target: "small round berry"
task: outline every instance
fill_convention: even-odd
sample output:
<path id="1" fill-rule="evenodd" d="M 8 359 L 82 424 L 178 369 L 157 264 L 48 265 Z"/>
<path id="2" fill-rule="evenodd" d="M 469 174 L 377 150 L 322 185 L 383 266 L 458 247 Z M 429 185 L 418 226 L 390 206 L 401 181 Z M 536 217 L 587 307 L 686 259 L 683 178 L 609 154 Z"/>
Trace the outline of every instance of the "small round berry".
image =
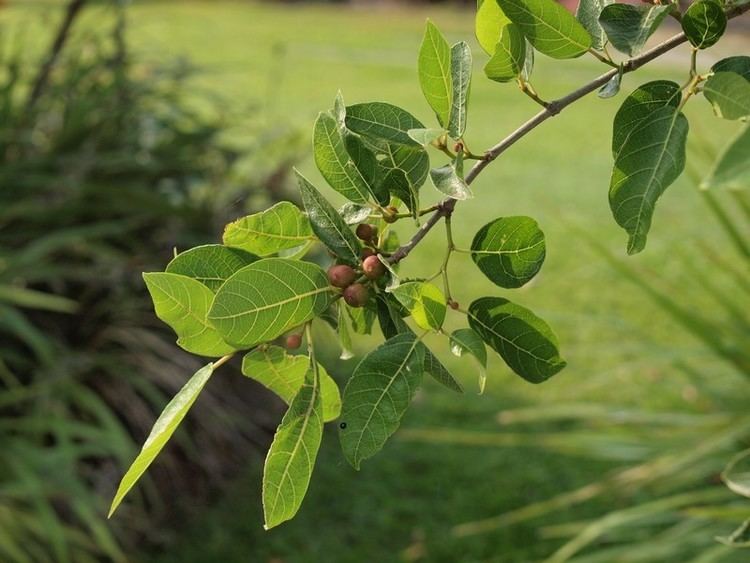
<path id="1" fill-rule="evenodd" d="M 369 291 L 367 287 L 362 284 L 356 283 L 346 288 L 343 293 L 343 298 L 347 304 L 353 307 L 361 307 L 365 305 L 369 297 Z"/>
<path id="2" fill-rule="evenodd" d="M 345 288 L 352 284 L 356 278 L 356 273 L 354 269 L 347 265 L 340 264 L 329 267 L 327 274 L 330 284 L 335 287 L 340 288 Z"/>
<path id="3" fill-rule="evenodd" d="M 377 235 L 377 227 L 370 224 L 363 223 L 358 225 L 356 229 L 356 233 L 357 237 L 364 241 L 370 241 L 374 239 Z"/>
<path id="4" fill-rule="evenodd" d="M 365 276 L 370 279 L 376 279 L 384 275 L 386 270 L 384 265 L 377 256 L 373 255 L 364 259 L 362 263 L 362 269 Z"/>
<path id="5" fill-rule="evenodd" d="M 297 349 L 301 346 L 302 338 L 300 334 L 292 334 L 287 336 L 285 344 L 286 348 L 292 350 Z"/>

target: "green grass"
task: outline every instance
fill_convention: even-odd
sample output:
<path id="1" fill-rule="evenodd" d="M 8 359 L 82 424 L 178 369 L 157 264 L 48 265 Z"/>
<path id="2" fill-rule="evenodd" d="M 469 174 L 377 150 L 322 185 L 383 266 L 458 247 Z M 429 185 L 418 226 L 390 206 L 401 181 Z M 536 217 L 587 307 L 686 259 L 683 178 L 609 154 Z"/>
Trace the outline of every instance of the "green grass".
<path id="1" fill-rule="evenodd" d="M 477 396 L 472 365 L 451 358 L 446 346 L 433 338 L 434 349 L 455 368 L 468 393 L 458 397 L 429 382 L 417 397 L 401 428 L 412 429 L 446 426 L 470 430 L 497 430 L 496 414 L 505 408 L 526 404 L 605 400 L 618 405 L 696 409 L 685 392 L 690 384 L 673 363 L 676 357 L 701 369 L 711 359 L 708 352 L 652 305 L 645 295 L 622 280 L 580 237 L 581 228 L 636 267 L 652 270 L 655 282 L 677 290 L 689 274 L 672 258 L 674 251 L 689 253 L 696 239 L 713 246 L 721 256 L 726 244 L 688 180 L 679 180 L 659 202 L 647 251 L 633 258 L 624 258 L 626 236 L 611 218 L 606 196 L 611 164 L 609 127 L 623 95 L 607 101 L 590 96 L 540 128 L 494 163 L 475 184 L 476 199 L 459 205 L 453 224 L 459 246 L 467 247 L 477 227 L 499 215 L 520 214 L 535 216 L 547 235 L 548 258 L 539 278 L 527 288 L 506 293 L 488 283 L 466 257 L 458 256 L 453 266 L 455 297 L 464 304 L 483 294 L 503 294 L 533 309 L 555 326 L 569 367 L 543 386 L 531 386 L 509 372 L 496 357 L 491 360 L 486 395 Z M 295 521 L 263 533 L 260 503 L 261 457 L 248 451 L 249 469 L 217 505 L 192 522 L 168 553 L 151 559 L 155 561 L 392 561 L 422 557 L 430 561 L 524 561 L 548 554 L 537 542 L 539 522 L 461 540 L 449 534 L 454 524 L 498 514 L 585 484 L 613 466 L 614 462 L 584 460 L 541 449 L 518 447 L 435 446 L 396 438 L 358 474 L 344 463 L 333 427 L 327 431 L 308 497 Z M 233 109 L 261 103 L 269 119 L 279 119 L 309 131 L 318 111 L 329 108 L 339 88 L 348 102 L 386 100 L 406 107 L 426 123 L 434 122 L 420 92 L 415 72 L 416 54 L 427 15 L 453 40 L 471 40 L 476 60 L 467 138 L 475 153 L 496 142 L 538 109 L 513 86 L 486 81 L 480 69 L 485 58 L 472 38 L 472 9 L 418 8 L 344 8 L 339 6 L 233 2 L 146 2 L 132 7 L 129 34 L 140 59 L 161 60 L 184 56 L 203 69 L 195 90 L 222 96 Z M 545 99 L 560 96 L 603 70 L 594 60 L 553 63 L 539 56 L 534 84 Z M 696 99 L 688 108 L 693 133 L 717 141 L 728 138 L 736 126 L 714 119 L 706 101 Z M 624 80 L 625 92 L 654 77 L 683 80 L 688 62 L 685 50 Z M 437 230 L 403 267 L 407 275 L 431 273 L 444 236 Z M 546 517 L 544 524 L 563 523 L 595 514 L 596 506 Z M 20 2 L 1 18 L 34 22 L 37 12 Z M 335 363 L 330 370 L 342 383 L 352 364 Z M 300 168 L 323 186 L 312 162 L 308 158 Z M 423 190 L 425 203 L 438 197 L 428 184 Z M 721 45 L 705 57 L 707 62 L 720 56 Z M 462 325 L 461 317 L 450 318 L 450 329 Z M 398 226 L 405 238 L 414 225 Z M 601 506 L 615 507 L 619 500 L 609 498 Z M 712 377 L 724 368 L 712 365 Z"/>

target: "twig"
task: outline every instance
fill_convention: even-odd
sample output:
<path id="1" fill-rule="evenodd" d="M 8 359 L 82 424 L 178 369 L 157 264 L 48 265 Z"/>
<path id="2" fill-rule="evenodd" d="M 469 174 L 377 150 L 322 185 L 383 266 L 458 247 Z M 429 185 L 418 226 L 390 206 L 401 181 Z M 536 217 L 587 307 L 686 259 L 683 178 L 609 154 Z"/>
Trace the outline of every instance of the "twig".
<path id="1" fill-rule="evenodd" d="M 621 68 L 612 69 L 567 95 L 548 103 L 546 107 L 486 152 L 483 159 L 477 162 L 466 175 L 465 182 L 470 185 L 482 171 L 500 155 L 546 120 L 558 114 L 568 106 L 600 88 L 620 72 L 624 74 L 635 71 L 648 63 L 686 42 L 687 38 L 684 33 L 680 33 L 640 55 L 623 63 Z M 452 198 L 448 198 L 438 204 L 438 208 L 414 235 L 410 240 L 395 251 L 389 259 L 390 263 L 396 263 L 405 258 L 440 220 L 451 215 L 458 201 Z M 728 19 L 735 18 L 750 10 L 750 3 L 729 9 L 726 13 Z"/>

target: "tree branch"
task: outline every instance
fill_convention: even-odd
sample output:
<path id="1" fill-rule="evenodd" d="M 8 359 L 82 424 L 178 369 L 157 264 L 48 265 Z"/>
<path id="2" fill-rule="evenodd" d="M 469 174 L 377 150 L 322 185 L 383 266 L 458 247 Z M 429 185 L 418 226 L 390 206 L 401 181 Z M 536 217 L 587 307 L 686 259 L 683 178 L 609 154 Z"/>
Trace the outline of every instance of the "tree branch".
<path id="1" fill-rule="evenodd" d="M 548 103 L 546 107 L 486 152 L 483 159 L 477 162 L 467 174 L 465 180 L 467 184 L 471 184 L 482 171 L 500 155 L 546 120 L 558 114 L 568 106 L 603 86 L 619 73 L 620 69 L 612 69 L 567 95 Z M 413 236 L 410 240 L 395 251 L 388 260 L 394 264 L 405 258 L 441 219 L 451 215 L 457 203 L 456 199 L 448 198 L 439 203 L 438 208 Z M 632 72 L 686 42 L 688 37 L 683 33 L 679 33 L 639 56 L 629 60 L 623 64 L 623 74 Z M 736 7 L 726 11 L 727 19 L 735 18 L 750 10 L 750 3 Z"/>

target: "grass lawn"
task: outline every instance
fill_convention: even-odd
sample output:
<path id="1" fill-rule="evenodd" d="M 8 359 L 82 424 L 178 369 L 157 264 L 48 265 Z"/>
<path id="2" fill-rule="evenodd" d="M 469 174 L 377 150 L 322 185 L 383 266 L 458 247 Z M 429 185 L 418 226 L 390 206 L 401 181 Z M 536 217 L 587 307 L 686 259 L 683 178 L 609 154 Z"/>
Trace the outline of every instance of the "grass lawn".
<path id="1" fill-rule="evenodd" d="M 673 363 L 677 357 L 698 367 L 708 363 L 708 353 L 605 264 L 587 245 L 579 232 L 584 231 L 636 268 L 652 271 L 654 283 L 676 291 L 691 281 L 676 256 L 691 254 L 698 239 L 724 253 L 724 235 L 714 226 L 693 185 L 683 177 L 659 202 L 647 250 L 636 257 L 625 258 L 626 235 L 612 220 L 606 197 L 611 165 L 610 134 L 612 119 L 623 94 L 607 101 L 591 97 L 570 108 L 511 149 L 475 182 L 476 199 L 459 205 L 453 221 L 458 245 L 467 247 L 477 227 L 500 215 L 523 214 L 535 217 L 547 235 L 547 261 L 538 279 L 526 288 L 509 292 L 491 286 L 465 256 L 457 256 L 453 267 L 455 296 L 464 305 L 480 295 L 504 295 L 529 307 L 554 325 L 569 367 L 543 386 L 531 386 L 508 371 L 496 357 L 491 360 L 486 394 L 477 396 L 474 370 L 469 360 L 459 364 L 436 337 L 430 341 L 467 387 L 462 397 L 427 382 L 402 424 L 403 430 L 442 427 L 471 430 L 498 430 L 497 412 L 520 405 L 603 400 L 619 405 L 694 408 L 682 392 L 689 383 Z M 573 513 L 562 511 L 529 524 L 469 538 L 456 538 L 449 533 L 454 524 L 498 514 L 585 484 L 616 464 L 612 461 L 594 461 L 536 447 L 487 447 L 434 445 L 396 437 L 357 474 L 346 464 L 339 450 L 334 426 L 327 431 L 307 499 L 295 521 L 264 533 L 260 505 L 261 457 L 252 452 L 246 473 L 215 507 L 206 507 L 170 552 L 150 559 L 161 563 L 198 561 L 381 562 L 402 560 L 519 562 L 544 557 L 550 545 L 539 543 L 539 526 L 582 519 L 595 513 L 596 504 Z M 470 40 L 476 58 L 467 139 L 475 153 L 498 141 L 538 109 L 513 86 L 488 82 L 480 70 L 486 58 L 473 39 L 473 11 L 438 8 L 350 8 L 322 5 L 186 1 L 182 2 L 134 2 L 131 13 L 129 35 L 140 57 L 159 61 L 184 55 L 203 70 L 194 87 L 216 92 L 238 108 L 261 103 L 270 116 L 309 131 L 318 111 L 329 108 L 339 88 L 348 102 L 386 100 L 409 109 L 428 125 L 434 121 L 419 89 L 414 66 L 424 23 L 428 15 L 453 40 Z M 555 64 L 539 55 L 533 83 L 543 97 L 552 99 L 573 89 L 605 69 L 592 58 Z M 736 131 L 736 124 L 715 120 L 707 103 L 699 99 L 688 105 L 693 137 L 720 142 Z M 688 52 L 684 50 L 624 80 L 624 91 L 653 78 L 685 79 Z M 437 228 L 404 266 L 405 275 L 425 275 L 435 270 L 432 257 L 441 251 L 443 235 Z M 331 372 L 343 383 L 352 365 L 333 360 Z M 310 158 L 299 165 L 305 174 L 323 184 Z M 29 18 L 30 8 L 17 5 L 4 18 Z M 427 184 L 423 189 L 423 201 L 437 200 L 437 193 Z M 722 46 L 705 55 L 706 65 L 720 56 Z M 449 329 L 463 326 L 459 315 L 449 318 Z M 415 227 L 398 225 L 404 238 Z M 528 446 L 535 446 L 535 434 L 528 434 Z M 364 341 L 358 350 L 365 352 L 372 342 Z M 432 162 L 443 164 L 439 153 Z"/>

